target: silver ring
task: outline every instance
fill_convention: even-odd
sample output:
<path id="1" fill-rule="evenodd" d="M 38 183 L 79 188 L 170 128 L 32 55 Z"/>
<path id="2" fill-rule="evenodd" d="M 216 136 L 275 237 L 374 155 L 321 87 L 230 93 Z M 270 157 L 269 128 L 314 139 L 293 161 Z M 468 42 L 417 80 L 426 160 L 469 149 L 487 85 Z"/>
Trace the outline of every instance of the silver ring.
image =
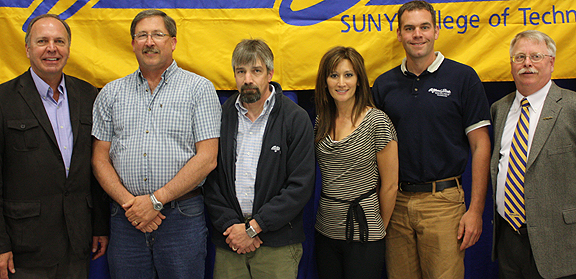
<path id="1" fill-rule="evenodd" d="M 237 251 L 239 249 L 235 247 L 232 247 L 233 252 L 234 251 Z"/>

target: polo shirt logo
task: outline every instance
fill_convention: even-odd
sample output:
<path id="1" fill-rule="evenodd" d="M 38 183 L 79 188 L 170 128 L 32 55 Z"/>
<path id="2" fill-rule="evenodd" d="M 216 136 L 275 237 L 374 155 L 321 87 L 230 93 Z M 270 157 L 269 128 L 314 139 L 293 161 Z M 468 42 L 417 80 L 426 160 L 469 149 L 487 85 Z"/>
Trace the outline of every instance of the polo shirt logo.
<path id="1" fill-rule="evenodd" d="M 447 89 L 441 89 L 431 88 L 427 91 L 434 94 L 438 96 L 439 97 L 447 97 L 451 95 L 451 91 Z"/>

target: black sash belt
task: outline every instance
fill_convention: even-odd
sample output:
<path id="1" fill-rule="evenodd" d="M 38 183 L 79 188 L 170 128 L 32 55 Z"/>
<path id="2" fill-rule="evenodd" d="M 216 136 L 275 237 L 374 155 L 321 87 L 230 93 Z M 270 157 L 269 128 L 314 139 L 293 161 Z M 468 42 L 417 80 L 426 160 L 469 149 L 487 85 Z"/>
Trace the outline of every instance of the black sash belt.
<path id="1" fill-rule="evenodd" d="M 350 204 L 347 212 L 346 223 L 346 241 L 349 242 L 353 241 L 354 229 L 354 219 L 358 222 L 359 226 L 359 238 L 362 243 L 368 241 L 368 226 L 366 217 L 363 209 L 360 205 L 360 201 L 370 196 L 376 192 L 376 187 L 366 193 L 351 201 L 347 200 L 338 199 L 333 197 L 329 197 L 322 192 L 321 196 L 325 198 L 333 201 L 345 203 Z"/>

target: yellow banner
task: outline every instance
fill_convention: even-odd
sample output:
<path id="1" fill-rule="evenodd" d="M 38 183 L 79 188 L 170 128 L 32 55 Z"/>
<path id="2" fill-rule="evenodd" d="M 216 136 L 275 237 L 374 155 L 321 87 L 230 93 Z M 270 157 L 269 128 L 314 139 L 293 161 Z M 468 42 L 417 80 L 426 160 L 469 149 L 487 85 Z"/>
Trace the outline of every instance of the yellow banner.
<path id="1" fill-rule="evenodd" d="M 230 59 L 235 44 L 245 38 L 262 38 L 269 44 L 275 55 L 275 74 L 273 79 L 281 84 L 285 90 L 298 90 L 313 89 L 319 61 L 326 51 L 336 45 L 353 46 L 364 56 L 371 83 L 382 73 L 398 65 L 406 54 L 396 37 L 397 21 L 396 13 L 403 0 L 250 0 L 240 1 L 218 0 L 23 0 L 0 0 L 0 24 L 5 33 L 5 49 L 0 70 L 0 82 L 8 81 L 27 70 L 30 64 L 25 54 L 23 26 L 35 15 L 48 12 L 58 14 L 68 22 L 72 30 L 71 54 L 64 72 L 85 79 L 99 88 L 113 80 L 134 72 L 138 66 L 131 47 L 130 24 L 135 15 L 143 9 L 156 8 L 164 11 L 176 20 L 178 28 L 177 43 L 174 57 L 180 67 L 209 78 L 219 90 L 236 89 Z M 530 29 L 536 29 L 548 34 L 556 41 L 558 47 L 554 78 L 576 78 L 576 73 L 570 60 L 576 52 L 573 33 L 576 29 L 576 1 L 525 0 L 507 1 L 472 1 L 447 0 L 431 2 L 437 11 L 440 36 L 434 47 L 447 57 L 472 66 L 484 81 L 501 81 L 512 80 L 509 67 L 509 42 L 516 33 Z"/>

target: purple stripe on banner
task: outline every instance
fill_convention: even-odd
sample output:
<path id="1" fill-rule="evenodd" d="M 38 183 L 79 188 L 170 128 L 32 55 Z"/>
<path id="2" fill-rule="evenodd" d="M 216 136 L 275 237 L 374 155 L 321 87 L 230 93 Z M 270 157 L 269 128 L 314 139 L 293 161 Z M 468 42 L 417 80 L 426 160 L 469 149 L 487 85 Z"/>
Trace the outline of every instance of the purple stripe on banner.
<path id="1" fill-rule="evenodd" d="M 184 9 L 238 9 L 261 8 L 273 8 L 274 4 L 274 0 L 249 1 L 219 0 L 207 0 L 183 1 L 172 0 L 174 1 L 162 0 L 158 1 L 152 0 L 143 0 L 139 1 L 127 0 L 101 0 L 92 8 L 114 8 L 149 9 L 175 9 L 179 8 Z"/>
<path id="2" fill-rule="evenodd" d="M 0 0 L 0 7 L 20 8 L 26 8 L 30 6 L 32 4 L 33 0 Z"/>

